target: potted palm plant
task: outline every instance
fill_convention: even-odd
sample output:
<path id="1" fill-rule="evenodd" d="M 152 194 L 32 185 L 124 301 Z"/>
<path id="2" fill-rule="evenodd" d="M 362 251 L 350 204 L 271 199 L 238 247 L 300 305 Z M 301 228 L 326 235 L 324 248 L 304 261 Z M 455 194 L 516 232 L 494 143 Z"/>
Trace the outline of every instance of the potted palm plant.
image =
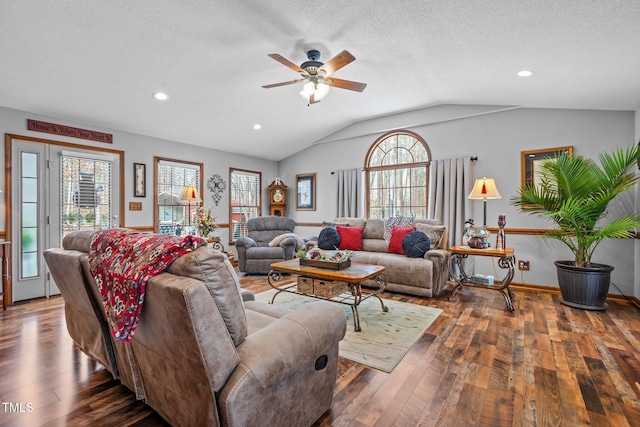
<path id="1" fill-rule="evenodd" d="M 612 266 L 595 263 L 590 260 L 600 241 L 611 238 L 631 238 L 640 226 L 640 216 L 631 213 L 616 219 L 605 218 L 609 204 L 618 195 L 633 187 L 640 178 L 635 170 L 640 160 L 640 146 L 614 149 L 611 153 L 599 154 L 599 165 L 591 159 L 562 152 L 556 157 L 542 161 L 541 170 L 542 183 L 538 185 L 527 185 L 519 189 L 518 194 L 511 199 L 511 203 L 521 211 L 551 219 L 557 225 L 556 229 L 547 232 L 541 237 L 555 239 L 567 245 L 574 255 L 574 261 L 555 261 L 563 304 L 574 307 L 591 310 L 605 310 Z"/>

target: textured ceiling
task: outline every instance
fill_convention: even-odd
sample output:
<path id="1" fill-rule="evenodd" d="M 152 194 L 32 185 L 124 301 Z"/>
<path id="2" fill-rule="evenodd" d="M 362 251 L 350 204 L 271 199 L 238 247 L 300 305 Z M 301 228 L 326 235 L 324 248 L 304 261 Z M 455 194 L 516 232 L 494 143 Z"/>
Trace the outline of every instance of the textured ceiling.
<path id="1" fill-rule="evenodd" d="M 484 104 L 563 108 L 633 110 L 640 108 L 640 0 L 499 0 L 319 1 L 197 0 L 77 1 L 5 0 L 0 3 L 0 105 L 90 124 L 275 160 L 286 157 L 357 121 L 438 104 Z M 266 56 L 277 52 L 297 64 L 304 62 L 309 48 L 319 49 L 324 62 L 346 48 L 358 59 L 335 73 L 335 77 L 368 83 L 363 94 L 334 88 L 321 103 L 310 106 L 298 94 L 300 84 L 264 90 L 262 85 L 296 79 L 298 74 Z M 163 103 L 153 100 L 150 94 L 161 89 L 171 97 Z M 534 69 L 534 76 L 527 79 L 516 77 L 517 70 Z M 259 132 L 252 129 L 254 122 L 263 125 Z"/>

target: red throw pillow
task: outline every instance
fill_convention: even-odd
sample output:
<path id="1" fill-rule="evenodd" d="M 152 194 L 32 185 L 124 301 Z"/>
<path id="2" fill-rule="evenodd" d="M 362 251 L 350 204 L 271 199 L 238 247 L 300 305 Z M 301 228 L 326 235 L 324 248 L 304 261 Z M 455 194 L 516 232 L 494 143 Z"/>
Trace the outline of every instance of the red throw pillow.
<path id="1" fill-rule="evenodd" d="M 343 250 L 347 250 L 362 251 L 362 241 L 363 227 L 337 226 L 336 225 L 336 229 L 340 236 L 340 243 L 337 249 Z"/>
<path id="2" fill-rule="evenodd" d="M 393 227 L 390 240 L 388 247 L 389 253 L 394 253 L 398 254 L 405 255 L 405 253 L 402 247 L 402 242 L 405 236 L 409 233 L 417 229 L 414 227 Z"/>

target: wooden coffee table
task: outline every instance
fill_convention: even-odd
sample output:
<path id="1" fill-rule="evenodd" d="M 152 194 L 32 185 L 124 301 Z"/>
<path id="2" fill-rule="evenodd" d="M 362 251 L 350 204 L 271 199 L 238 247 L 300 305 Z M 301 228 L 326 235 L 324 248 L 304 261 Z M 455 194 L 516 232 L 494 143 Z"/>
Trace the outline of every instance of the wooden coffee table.
<path id="1" fill-rule="evenodd" d="M 385 274 L 386 267 L 381 266 L 357 263 L 352 263 L 350 267 L 340 270 L 332 270 L 323 268 L 307 266 L 300 266 L 298 258 L 270 264 L 271 270 L 268 275 L 268 281 L 271 286 L 278 291 L 271 300 L 272 305 L 276 297 L 282 292 L 298 294 L 318 299 L 326 300 L 350 306 L 354 317 L 354 327 L 356 332 L 361 331 L 358 307 L 362 301 L 375 296 L 380 301 L 383 312 L 388 312 L 388 308 L 378 295 L 386 289 L 387 281 Z M 349 292 L 329 298 L 297 291 L 297 282 L 282 286 L 277 286 L 277 282 L 281 279 L 283 273 L 293 274 L 308 278 L 330 281 L 341 281 L 347 283 Z M 374 279 L 378 285 L 378 288 L 364 293 L 360 284 L 367 279 Z"/>

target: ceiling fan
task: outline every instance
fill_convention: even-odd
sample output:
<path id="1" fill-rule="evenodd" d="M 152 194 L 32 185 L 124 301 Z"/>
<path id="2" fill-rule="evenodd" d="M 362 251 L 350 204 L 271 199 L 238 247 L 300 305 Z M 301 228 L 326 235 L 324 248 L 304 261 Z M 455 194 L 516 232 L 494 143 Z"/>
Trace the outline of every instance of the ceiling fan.
<path id="1" fill-rule="evenodd" d="M 302 78 L 295 80 L 261 86 L 264 88 L 270 88 L 294 84 L 306 81 L 300 94 L 311 104 L 319 102 L 329 92 L 329 87 L 333 87 L 361 92 L 366 88 L 367 84 L 335 78 L 330 76 L 335 72 L 355 60 L 355 58 L 352 54 L 345 50 L 335 56 L 325 63 L 319 62 L 320 54 L 319 50 L 308 50 L 307 55 L 308 61 L 305 62 L 298 66 L 285 58 L 278 54 L 269 54 L 268 56 L 300 74 Z"/>

